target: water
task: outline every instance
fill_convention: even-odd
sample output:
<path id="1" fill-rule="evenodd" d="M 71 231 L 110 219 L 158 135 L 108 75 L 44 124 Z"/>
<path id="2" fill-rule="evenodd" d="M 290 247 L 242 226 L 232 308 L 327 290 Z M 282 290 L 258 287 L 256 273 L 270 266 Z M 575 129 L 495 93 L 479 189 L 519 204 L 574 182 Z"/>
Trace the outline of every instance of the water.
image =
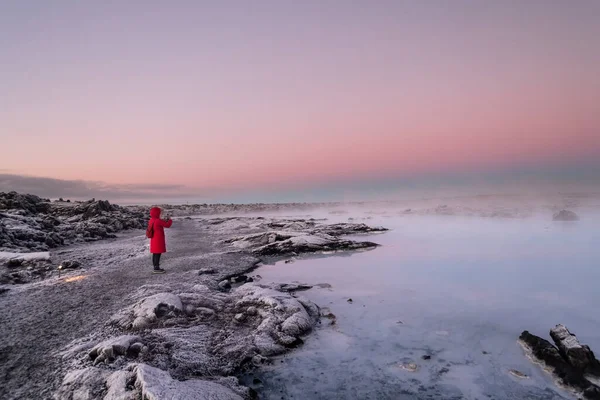
<path id="1" fill-rule="evenodd" d="M 571 394 L 557 387 L 551 376 L 527 359 L 516 340 L 523 329 L 548 339 L 548 330 L 558 323 L 564 323 L 585 343 L 600 352 L 600 300 L 598 259 L 600 255 L 600 218 L 596 214 L 574 223 L 556 223 L 544 218 L 512 219 L 442 216 L 379 216 L 366 222 L 393 228 L 389 233 L 360 238 L 383 244 L 375 250 L 343 256 L 301 259 L 289 264 L 266 265 L 257 270 L 265 282 L 329 283 L 331 288 L 314 288 L 302 294 L 337 316 L 334 326 L 326 318 L 303 346 L 246 380 L 264 399 L 413 399 L 417 398 L 470 399 L 547 399 L 572 398 Z M 512 368 L 529 376 L 524 379 L 510 374 Z"/>

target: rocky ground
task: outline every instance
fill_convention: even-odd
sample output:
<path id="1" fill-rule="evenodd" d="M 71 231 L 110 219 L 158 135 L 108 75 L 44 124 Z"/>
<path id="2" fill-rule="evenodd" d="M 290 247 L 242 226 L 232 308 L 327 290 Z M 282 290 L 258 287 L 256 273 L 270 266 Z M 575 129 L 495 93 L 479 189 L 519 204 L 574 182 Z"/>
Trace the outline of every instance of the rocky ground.
<path id="1" fill-rule="evenodd" d="M 152 275 L 147 243 L 142 230 L 124 231 L 115 240 L 95 241 L 100 235 L 86 235 L 83 227 L 113 227 L 110 234 L 146 223 L 142 208 L 125 209 L 102 202 L 55 204 L 35 198 L 4 195 L 2 225 L 9 228 L 2 242 L 5 251 L 36 250 L 43 252 L 26 257 L 11 254 L 2 261 L 3 275 L 26 271 L 27 279 L 8 279 L 0 288 L 0 399 L 153 399 L 172 398 L 241 399 L 254 397 L 251 389 L 239 385 L 236 375 L 268 362 L 270 358 L 302 344 L 302 338 L 320 321 L 321 309 L 298 294 L 306 286 L 296 284 L 271 286 L 260 282 L 260 277 L 250 275 L 261 259 L 299 256 L 307 252 L 330 252 L 374 248 L 376 243 L 345 240 L 344 235 L 385 230 L 360 224 L 327 225 L 316 220 L 278 220 L 267 218 L 177 218 L 167 237 L 169 251 L 161 262 L 168 273 L 164 275 Z M 15 226 L 20 217 L 41 232 L 55 232 L 63 238 L 63 247 L 51 247 L 33 234 L 24 240 Z M 63 224 L 78 232 L 73 236 L 67 234 Z M 42 225 L 42 220 L 56 219 L 59 223 Z"/>
<path id="2" fill-rule="evenodd" d="M 109 238 L 115 238 L 117 232 L 130 229 L 140 229 L 146 225 L 146 209 L 142 207 L 126 208 L 111 204 L 107 201 L 98 201 L 94 199 L 84 202 L 55 202 L 32 195 L 25 195 L 12 192 L 8 193 L 0 193 L 0 251 L 22 252 L 43 251 L 74 243 L 89 242 Z"/>

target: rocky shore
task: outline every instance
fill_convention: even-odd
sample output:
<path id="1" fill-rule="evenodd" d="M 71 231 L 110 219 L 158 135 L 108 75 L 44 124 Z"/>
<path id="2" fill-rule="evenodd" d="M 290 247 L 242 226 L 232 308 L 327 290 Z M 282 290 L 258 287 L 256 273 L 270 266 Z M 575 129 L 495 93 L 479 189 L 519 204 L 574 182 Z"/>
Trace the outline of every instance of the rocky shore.
<path id="1" fill-rule="evenodd" d="M 33 196 L 2 193 L 2 282 L 0 294 L 0 377 L 0 399 L 34 398 L 67 400 L 84 399 L 248 399 L 256 396 L 252 390 L 239 384 L 237 377 L 302 344 L 304 338 L 321 319 L 321 309 L 298 293 L 307 286 L 298 284 L 267 284 L 251 272 L 264 260 L 297 257 L 310 253 L 373 249 L 378 245 L 369 241 L 347 240 L 344 236 L 386 231 L 361 224 L 328 224 L 316 220 L 237 217 L 233 218 L 179 218 L 168 234 L 169 253 L 164 257 L 165 275 L 152 275 L 143 229 L 146 219 L 144 207 L 122 207 L 95 200 L 81 203 L 51 202 Z M 130 228 L 115 240 L 102 241 Z M 45 241 L 53 233 L 62 240 Z"/>
<path id="2" fill-rule="evenodd" d="M 549 331 L 554 344 L 527 331 L 523 332 L 519 338 L 524 347 L 528 350 L 536 361 L 543 363 L 550 372 L 558 379 L 559 383 L 587 399 L 596 400 L 600 399 L 600 363 L 590 348 L 580 343 L 576 336 L 563 325 L 559 324 Z"/>
<path id="3" fill-rule="evenodd" d="M 45 251 L 65 245 L 77 243 L 87 242 L 116 237 L 115 233 L 130 229 L 140 229 L 145 226 L 147 218 L 144 208 L 127 208 L 112 204 L 107 201 L 93 199 L 85 202 L 55 202 L 32 195 L 12 192 L 8 193 L 0 193 L 0 251 L 22 252 Z"/>

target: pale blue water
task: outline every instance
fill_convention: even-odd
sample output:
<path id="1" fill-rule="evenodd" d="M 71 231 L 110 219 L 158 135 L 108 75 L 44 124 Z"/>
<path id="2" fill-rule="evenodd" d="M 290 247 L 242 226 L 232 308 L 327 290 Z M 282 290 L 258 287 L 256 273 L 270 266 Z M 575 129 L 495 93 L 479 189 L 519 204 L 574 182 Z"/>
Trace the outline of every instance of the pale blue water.
<path id="1" fill-rule="evenodd" d="M 290 264 L 280 263 L 261 267 L 255 272 L 263 277 L 262 282 L 281 282 L 330 283 L 331 289 L 317 288 L 301 293 L 337 316 L 337 323 L 331 327 L 325 318 L 316 332 L 306 338 L 304 346 L 256 374 L 263 384 L 253 385 L 263 399 L 411 399 L 415 398 L 470 399 L 538 399 L 571 398 L 570 394 L 558 388 L 547 373 L 527 359 L 516 340 L 523 329 L 548 339 L 548 330 L 558 323 L 566 324 L 585 343 L 600 352 L 600 264 L 600 215 L 586 215 L 576 223 L 554 223 L 547 217 L 523 219 L 491 219 L 448 216 L 402 216 L 374 218 L 364 222 L 393 228 L 389 233 L 360 237 L 383 245 L 375 250 L 343 256 L 302 259 Z M 520 379 L 508 373 L 511 368 L 529 375 L 528 379 Z M 417 372 L 401 368 L 408 363 L 418 364 Z M 430 361 L 420 358 L 431 354 Z"/>

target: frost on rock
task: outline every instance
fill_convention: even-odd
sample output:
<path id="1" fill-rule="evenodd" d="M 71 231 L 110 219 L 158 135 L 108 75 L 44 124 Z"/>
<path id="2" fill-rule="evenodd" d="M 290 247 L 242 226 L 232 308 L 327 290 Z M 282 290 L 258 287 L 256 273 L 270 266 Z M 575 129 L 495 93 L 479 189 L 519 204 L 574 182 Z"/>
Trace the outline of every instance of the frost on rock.
<path id="1" fill-rule="evenodd" d="M 377 247 L 377 244 L 370 242 L 358 242 L 350 240 L 345 240 L 339 239 L 333 236 L 322 234 L 316 235 L 304 234 L 306 235 L 294 236 L 282 241 L 278 241 L 273 243 L 262 246 L 254 250 L 255 254 L 263 256 L 271 256 L 284 255 L 294 253 L 309 253 L 348 250 L 355 250 L 372 248 Z"/>
<path id="2" fill-rule="evenodd" d="M 243 397 L 229 388 L 219 383 L 203 380 L 193 379 L 182 381 L 174 380 L 168 372 L 144 364 L 130 365 L 130 369 L 134 374 L 135 383 L 133 387 L 136 395 L 140 398 L 151 400 L 175 399 L 180 400 L 243 400 Z M 105 400 L 121 400 L 122 398 L 105 398 Z M 121 384 L 124 380 L 118 380 Z"/>
<path id="3" fill-rule="evenodd" d="M 141 329 L 148 328 L 160 319 L 164 317 L 172 317 L 180 314 L 183 310 L 183 306 L 179 297 L 171 293 L 158 293 L 145 298 L 139 301 L 135 304 L 127 309 L 112 317 L 112 322 L 124 329 Z"/>
<path id="4" fill-rule="evenodd" d="M 363 223 L 339 223 L 337 224 L 321 225 L 314 229 L 311 233 L 316 234 L 325 234 L 333 236 L 340 236 L 358 234 L 363 234 L 378 233 L 388 231 L 388 229 L 381 227 L 371 227 Z"/>
<path id="5" fill-rule="evenodd" d="M 102 400 L 137 400 L 141 397 L 138 392 L 132 384 L 135 379 L 135 372 L 125 369 L 127 370 L 120 370 L 113 373 L 106 379 L 105 385 L 107 388 L 106 394 Z"/>
<path id="6" fill-rule="evenodd" d="M 82 369 L 75 370 L 66 374 L 59 389 L 54 396 L 55 400 L 94 400 L 104 398 L 105 382 L 111 372 L 94 367 L 90 367 Z"/>
<path id="7" fill-rule="evenodd" d="M 574 367 L 579 370 L 584 371 L 589 374 L 600 377 L 600 361 L 598 361 L 589 346 L 581 344 L 575 335 L 569 331 L 567 327 L 561 324 L 559 324 L 550 330 L 550 335 L 558 348 L 562 356 Z"/>
<path id="8" fill-rule="evenodd" d="M 125 335 L 108 339 L 98 344 L 91 349 L 88 354 L 95 364 L 102 362 L 108 362 L 113 360 L 118 356 L 126 355 L 129 353 L 133 355 L 137 355 L 141 349 L 142 343 L 141 345 L 142 340 L 139 336 L 129 335 Z"/>
<path id="9" fill-rule="evenodd" d="M 53 273 L 50 261 L 50 252 L 44 252 L 25 253 L 7 252 L 0 252 L 0 284 L 24 284 L 36 279 L 43 279 Z"/>
<path id="10" fill-rule="evenodd" d="M 278 352 L 279 345 L 288 346 L 302 335 L 310 331 L 318 319 L 318 313 L 314 314 L 312 306 L 319 308 L 307 300 L 303 300 L 306 304 L 311 303 L 310 313 L 300 301 L 288 294 L 281 293 L 272 289 L 253 285 L 244 285 L 236 291 L 243 297 L 236 303 L 236 308 L 246 310 L 246 314 L 250 315 L 257 312 L 262 321 L 256 329 L 254 343 L 261 354 L 269 355 Z"/>
<path id="11" fill-rule="evenodd" d="M 115 237 L 115 233 L 127 229 L 140 229 L 145 226 L 147 219 L 147 213 L 145 209 L 139 207 L 131 208 L 120 207 L 101 200 L 97 201 L 93 199 L 85 202 L 67 203 L 52 203 L 47 199 L 43 199 L 33 195 L 25 195 L 14 192 L 6 193 L 0 192 L 0 250 L 18 251 L 22 252 L 35 251 L 44 251 L 71 243 L 86 242 Z"/>
<path id="12" fill-rule="evenodd" d="M 235 247 L 252 251 L 252 253 L 258 256 L 276 256 L 292 254 L 348 250 L 355 250 L 373 248 L 379 246 L 371 242 L 359 242 L 341 239 L 336 236 L 324 233 L 292 232 L 273 231 L 269 232 L 236 237 L 223 242 L 227 244 L 231 244 Z"/>
<path id="13" fill-rule="evenodd" d="M 183 286 L 178 289 L 179 294 L 171 293 L 172 289 L 165 287 L 143 287 L 131 297 L 137 302 L 112 318 L 113 323 L 124 329 L 151 328 L 142 335 L 144 341 L 135 336 L 124 336 L 108 340 L 95 346 L 89 351 L 90 357 L 97 362 L 109 360 L 119 354 L 133 355 L 132 346 L 138 352 L 142 345 L 149 349 L 143 356 L 143 361 L 168 371 L 179 380 L 194 376 L 223 376 L 232 375 L 257 355 L 265 357 L 281 354 L 302 343 L 301 336 L 309 332 L 319 319 L 320 313 L 319 308 L 307 299 L 293 296 L 293 290 L 304 286 L 298 285 L 291 287 L 276 285 L 271 287 L 247 283 L 227 293 L 211 290 L 206 285 Z M 154 293 L 155 289 L 165 291 L 160 293 Z M 140 294 L 147 295 L 140 299 Z"/>
<path id="14" fill-rule="evenodd" d="M 556 346 L 544 339 L 528 332 L 524 331 L 519 338 L 525 349 L 536 359 L 544 363 L 546 369 L 552 372 L 562 384 L 582 394 L 582 398 L 600 400 L 600 387 L 598 383 L 600 379 L 600 362 L 595 357 L 589 346 L 580 344 L 577 338 L 563 325 L 559 324 L 549 332 Z"/>
<path id="15" fill-rule="evenodd" d="M 276 290 L 283 292 L 293 292 L 307 290 L 312 288 L 313 286 L 311 285 L 299 283 L 293 283 L 289 284 L 285 283 L 281 283 L 283 284 L 278 284 L 275 286 Z"/>
<path id="16" fill-rule="evenodd" d="M 127 368 L 112 373 L 108 371 L 93 367 L 72 371 L 65 376 L 61 386 L 55 395 L 55 400 L 94 400 L 98 399 L 109 400 L 164 400 L 168 399 L 187 400 L 243 400 L 248 390 L 240 386 L 235 378 L 230 379 L 224 378 L 213 381 L 194 379 L 182 381 L 174 380 L 168 372 L 145 364 L 130 364 Z"/>
<path id="17" fill-rule="evenodd" d="M 25 261 L 45 261 L 50 260 L 50 252 L 19 253 L 11 252 L 0 252 L 0 261 L 14 260 Z"/>
<path id="18" fill-rule="evenodd" d="M 195 375 L 208 376 L 220 374 L 227 375 L 230 371 L 224 370 L 220 367 L 220 363 L 212 359 L 213 337 L 213 331 L 202 325 L 187 327 L 179 327 L 153 330 L 153 333 L 157 339 L 157 343 L 168 343 L 170 348 L 169 353 L 170 364 L 171 370 L 177 378 Z M 161 364 L 159 360 L 153 364 Z"/>
<path id="19" fill-rule="evenodd" d="M 221 296 L 221 293 L 207 294 L 208 293 L 192 292 L 181 293 L 179 296 L 182 302 L 184 302 L 185 306 L 187 312 L 196 313 L 199 309 L 203 314 L 208 309 L 215 311 L 221 311 L 225 306 L 226 297 Z"/>
<path id="20" fill-rule="evenodd" d="M 289 239 L 292 237 L 305 235 L 302 233 L 298 232 L 276 231 L 269 232 L 264 232 L 228 239 L 223 242 L 225 243 L 229 243 L 240 249 L 254 248 Z"/>

